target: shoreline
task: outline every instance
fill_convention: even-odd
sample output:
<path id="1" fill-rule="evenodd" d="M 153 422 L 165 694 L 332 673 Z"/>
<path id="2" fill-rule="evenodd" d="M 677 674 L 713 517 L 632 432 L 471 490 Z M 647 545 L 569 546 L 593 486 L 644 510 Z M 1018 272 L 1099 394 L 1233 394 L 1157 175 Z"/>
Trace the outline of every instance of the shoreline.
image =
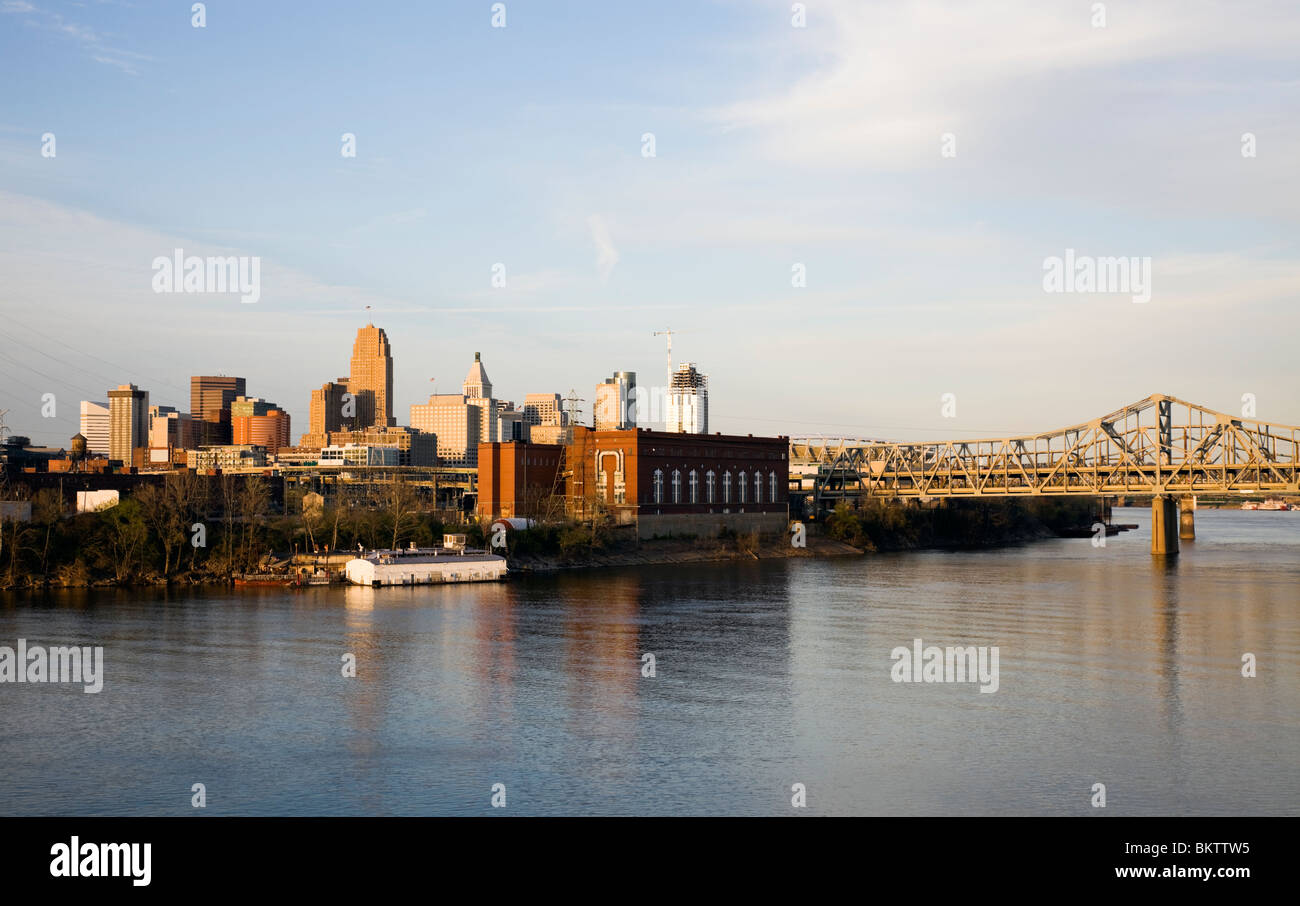
<path id="1" fill-rule="evenodd" d="M 863 557 L 879 553 L 903 553 L 917 551 L 973 551 L 998 549 L 1069 536 L 1040 524 L 1005 527 L 978 543 L 946 537 L 916 539 L 897 534 L 886 543 L 861 547 L 823 535 L 808 535 L 805 547 L 795 547 L 786 536 L 752 539 L 705 540 L 664 538 L 620 543 L 613 547 L 569 557 L 556 553 L 507 556 L 509 576 L 528 576 L 619 567 L 845 557 Z M 125 583 L 104 579 L 82 583 L 57 583 L 22 585 L 0 588 L 0 593 L 56 589 L 219 587 L 232 590 L 240 587 L 230 577 L 183 575 L 165 580 L 156 576 Z M 326 588 L 348 585 L 341 580 L 322 585 L 306 587 Z"/>
<path id="2" fill-rule="evenodd" d="M 661 539 L 644 541 L 632 549 L 594 552 L 580 558 L 566 559 L 557 555 L 526 555 L 513 560 L 508 559 L 510 574 L 539 575 L 576 570 L 630 566 L 684 564 L 864 556 L 868 552 L 846 543 L 819 537 L 808 537 L 806 547 L 796 548 L 783 537 L 778 540 L 761 541 L 751 549 L 742 549 L 731 542 L 711 549 L 694 540 Z"/>

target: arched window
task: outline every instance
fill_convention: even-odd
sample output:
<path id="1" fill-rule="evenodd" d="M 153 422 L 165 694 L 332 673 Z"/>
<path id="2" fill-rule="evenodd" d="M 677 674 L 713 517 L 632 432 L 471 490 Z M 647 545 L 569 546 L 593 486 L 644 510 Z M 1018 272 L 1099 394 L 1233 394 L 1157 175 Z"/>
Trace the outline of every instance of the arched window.
<path id="1" fill-rule="evenodd" d="M 680 470 L 673 470 L 672 475 L 672 503 L 681 503 L 681 474 Z"/>
<path id="2" fill-rule="evenodd" d="M 769 483 L 769 501 L 774 503 L 778 501 L 777 478 L 777 471 L 770 472 Z"/>
<path id="3" fill-rule="evenodd" d="M 762 477 L 760 472 L 757 470 L 754 474 L 754 501 L 757 505 L 762 503 Z"/>
<path id="4" fill-rule="evenodd" d="M 655 503 L 663 503 L 663 488 L 664 482 L 663 471 L 660 469 L 656 469 L 653 474 L 653 498 Z"/>
<path id="5" fill-rule="evenodd" d="M 730 503 L 732 494 L 732 476 L 730 471 L 725 471 L 723 478 L 723 503 Z"/>
<path id="6" fill-rule="evenodd" d="M 691 470 L 689 474 L 689 500 L 693 504 L 698 502 L 698 476 L 696 470 Z"/>
<path id="7" fill-rule="evenodd" d="M 740 471 L 738 477 L 739 503 L 743 504 L 747 502 L 747 489 L 746 472 Z"/>
<path id="8" fill-rule="evenodd" d="M 706 474 L 706 501 L 711 504 L 715 502 L 715 474 L 713 470 L 709 470 Z"/>

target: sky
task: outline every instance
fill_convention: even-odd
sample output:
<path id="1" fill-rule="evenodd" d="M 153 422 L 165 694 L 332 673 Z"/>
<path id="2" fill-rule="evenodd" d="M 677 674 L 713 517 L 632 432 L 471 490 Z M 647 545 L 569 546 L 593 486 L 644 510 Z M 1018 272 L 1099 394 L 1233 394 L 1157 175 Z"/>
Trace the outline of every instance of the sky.
<path id="1" fill-rule="evenodd" d="M 694 362 L 710 378 L 710 431 L 929 440 L 1040 432 L 1085 421 L 1159 392 L 1237 415 L 1251 393 L 1260 419 L 1300 425 L 1300 5 L 1293 2 L 879 2 L 828 0 L 789 2 L 504 2 L 504 27 L 494 27 L 493 3 L 208 2 L 199 28 L 190 2 L 0 0 L 0 405 L 10 432 L 60 446 L 77 430 L 78 403 L 134 381 L 157 403 L 188 410 L 190 374 L 232 374 L 291 413 L 295 437 L 306 429 L 310 390 L 347 373 L 355 330 L 370 321 L 386 330 L 394 351 L 396 420 L 432 392 L 456 392 L 478 351 L 500 399 L 574 390 L 588 419 L 596 384 L 615 371 L 636 371 L 642 388 L 666 381 L 665 327 L 673 329 L 673 359 Z M 260 299 L 247 305 L 234 293 L 155 293 L 155 258 L 185 255 L 258 258 Z M 1046 292 L 1045 263 L 1069 250 L 1078 257 L 1150 259 L 1150 301 L 1136 303 L 1131 292 Z"/>

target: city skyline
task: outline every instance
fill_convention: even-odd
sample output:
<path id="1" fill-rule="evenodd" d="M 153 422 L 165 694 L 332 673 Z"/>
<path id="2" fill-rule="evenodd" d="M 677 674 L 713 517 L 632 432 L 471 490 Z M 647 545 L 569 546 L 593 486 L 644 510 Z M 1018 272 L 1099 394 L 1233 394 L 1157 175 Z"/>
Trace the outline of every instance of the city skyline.
<path id="1" fill-rule="evenodd" d="M 107 887 L 335 889 L 321 817 L 377 822 L 388 816 L 843 817 L 999 818 L 993 846 L 895 842 L 882 876 L 901 886 L 932 856 L 1018 887 L 1159 877 L 1235 884 L 1280 875 L 1274 834 L 1243 818 L 1300 814 L 1300 396 L 1296 387 L 1300 302 L 1300 3 L 1274 0 L 711 0 L 425 3 L 0 0 L 0 477 L 0 689 L 6 721 L 0 789 L 18 887 L 100 878 Z M 426 874 L 409 824 L 367 835 L 354 854 L 386 877 Z M 1022 822 L 1030 816 L 1067 818 L 1064 842 Z"/>
<path id="2" fill-rule="evenodd" d="M 126 382 L 106 388 L 100 395 L 101 399 L 93 399 L 94 394 L 78 397 L 74 402 L 78 407 L 71 416 L 64 414 L 62 399 L 56 395 L 59 417 L 55 418 L 40 417 L 40 423 L 69 421 L 74 429 L 65 439 L 48 430 L 44 434 L 39 430 L 26 430 L 16 419 L 22 417 L 25 407 L 4 410 L 8 419 L 6 426 L 8 435 L 29 437 L 37 446 L 65 446 L 74 434 L 84 433 L 82 429 L 83 414 L 87 405 L 105 406 L 109 393 L 135 383 Z M 667 388 L 649 385 L 638 389 L 639 397 L 652 415 L 657 416 L 641 426 L 657 430 L 663 430 L 667 401 L 671 394 L 666 392 Z M 794 437 L 852 437 L 854 432 L 845 430 L 805 431 L 777 428 L 767 431 L 762 426 L 783 421 L 767 417 L 755 420 L 763 423 L 759 430 L 722 430 L 717 433 L 730 434 L 751 433 L 757 435 L 774 435 L 779 434 Z M 1265 412 L 1257 410 L 1259 402 L 1255 394 L 1247 392 L 1240 401 L 1240 413 L 1235 412 L 1231 406 L 1221 410 L 1234 417 L 1238 414 L 1247 419 L 1287 424 Z M 290 446 L 298 446 L 298 440 L 310 431 L 310 420 L 307 416 L 308 405 L 300 406 L 303 414 L 301 423 L 293 414 L 294 406 L 271 403 L 273 408 L 289 414 L 292 423 L 303 427 L 293 428 L 290 437 Z M 511 393 L 510 397 L 503 396 L 495 397 L 494 401 L 500 403 L 508 400 L 514 403 L 515 411 L 522 416 L 525 408 L 525 397 L 544 396 L 558 396 L 563 404 L 565 400 L 561 394 L 526 390 L 522 393 Z M 248 379 L 242 376 L 233 376 L 222 372 L 215 376 L 189 375 L 191 387 L 189 391 L 192 405 L 198 391 L 194 387 L 194 382 L 205 380 L 239 381 L 241 386 L 247 385 Z M 409 412 L 412 405 L 423 405 L 433 397 L 463 396 L 465 391 L 464 386 L 461 393 L 445 394 L 437 392 L 420 396 L 417 402 L 408 405 L 402 402 L 403 396 L 395 393 L 399 401 L 394 410 L 399 413 Z M 149 408 L 177 411 L 189 416 L 194 414 L 182 404 L 174 405 L 170 402 L 160 402 L 158 396 L 150 396 Z M 956 394 L 943 394 L 938 401 L 939 410 L 956 408 Z M 1084 414 L 1075 422 L 1062 422 L 1036 430 L 1043 431 L 1066 427 L 1089 420 L 1091 416 Z M 595 416 L 594 408 L 588 406 L 588 410 L 580 410 L 578 424 L 591 424 Z M 982 433 L 988 437 L 1013 435 L 1018 432 L 989 430 Z M 887 429 L 885 433 L 875 435 L 878 440 L 909 440 L 907 437 L 890 436 Z M 697 363 L 684 361 L 678 364 L 679 373 L 695 368 Z M 603 385 L 608 386 L 609 378 L 593 381 L 593 390 L 598 393 Z M 978 439 L 976 434 L 951 433 L 952 439 Z M 480 367 L 481 352 L 475 352 L 471 368 Z M 39 417 L 41 406 L 46 405 L 43 396 L 33 408 Z M 265 403 L 267 398 L 247 394 L 248 400 Z M 152 393 L 151 387 L 134 385 L 148 396 Z M 893 430 L 914 430 L 920 432 L 928 429 L 911 426 L 905 429 L 897 427 Z M 362 333 L 369 328 L 374 329 L 375 325 L 368 323 L 357 330 Z M 405 425 L 403 421 L 395 416 L 389 418 L 397 425 Z M 308 389 L 302 396 L 310 397 L 319 390 Z M 916 437 L 917 441 L 932 441 L 934 436 Z M 362 431 L 374 425 L 362 426 L 358 420 L 356 431 Z M 201 434 L 201 419 L 195 418 L 196 429 Z M 329 381 L 325 386 L 337 386 L 345 389 L 346 383 L 336 385 Z M 1034 434 L 1035 430 L 1019 431 L 1023 435 Z M 172 388 L 179 386 L 168 382 L 163 385 Z M 1175 398 L 1187 399 L 1176 394 L 1167 394 Z M 345 427 L 330 430 L 344 431 L 349 430 Z M 104 362 L 96 357 L 91 357 L 95 361 Z M 396 364 L 395 356 L 389 364 Z M 238 395 L 243 398 L 247 395 L 242 392 Z M 1121 403 L 1112 408 L 1129 404 Z M 380 334 L 384 333 L 383 329 L 378 329 Z M 567 407 L 564 411 L 567 420 Z M 944 430 L 939 428 L 939 434 Z M 398 386 L 393 382 L 392 387 Z"/>
<path id="3" fill-rule="evenodd" d="M 949 4 L 872 7 L 831 0 L 809 8 L 806 28 L 791 27 L 789 4 L 686 4 L 657 9 L 512 8 L 507 29 L 492 29 L 487 8 L 407 11 L 403 36 L 323 2 L 306 18 L 281 10 L 225 7 L 198 30 L 179 11 L 32 1 L 0 7 L 0 74 L 19 90 L 0 101 L 0 275 L 4 286 L 0 404 L 31 437 L 56 443 L 73 433 L 75 401 L 128 381 L 179 407 L 189 373 L 239 373 L 307 425 L 298 378 L 337 358 L 335 340 L 364 317 L 382 321 L 399 349 L 394 413 L 460 378 L 466 351 L 482 350 L 502 388 L 590 388 L 615 369 L 661 374 L 663 346 L 651 332 L 673 326 L 677 361 L 698 361 L 710 375 L 716 430 L 931 438 L 1033 432 L 1091 417 L 1159 391 L 1235 413 L 1248 392 L 1272 421 L 1300 423 L 1291 365 L 1300 328 L 1297 157 L 1296 84 L 1290 74 L 1300 12 L 1269 4 L 1239 3 L 1230 14 L 1165 2 L 1112 11 L 1101 29 L 1074 3 L 1009 4 L 995 11 Z M 154 293 L 151 261 L 184 254 L 255 256 L 261 263 L 257 303 L 229 294 Z M 1069 253 L 1151 259 L 1152 296 L 1044 292 L 1044 261 Z M 58 428 L 31 416 L 46 391 L 68 400 Z M 210 115 L 232 97 L 241 97 L 241 129 Z M 287 41 L 320 49 L 289 61 L 265 50 Z M 811 396 L 794 376 L 814 367 L 824 392 Z M 957 396 L 956 418 L 941 415 L 945 393 Z M 672 66 L 637 65 L 671 49 Z M 57 156 L 41 156 L 45 133 L 56 137 Z M 342 157 L 342 135 L 354 135 L 356 157 Z"/>

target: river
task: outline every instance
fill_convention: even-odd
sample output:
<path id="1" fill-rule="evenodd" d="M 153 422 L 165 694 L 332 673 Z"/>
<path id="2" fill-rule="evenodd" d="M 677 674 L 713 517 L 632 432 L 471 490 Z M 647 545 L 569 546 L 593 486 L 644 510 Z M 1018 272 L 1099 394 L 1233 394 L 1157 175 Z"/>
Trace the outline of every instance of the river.
<path id="1" fill-rule="evenodd" d="M 994 550 L 591 570 L 482 585 L 406 589 L 82 590 L 0 596 L 0 644 L 103 646 L 103 690 L 89 695 L 78 684 L 0 683 L 0 815 L 192 815 L 193 784 L 204 783 L 207 815 L 631 814 L 1168 815 L 1300 814 L 1300 513 L 1199 510 L 1196 539 L 1165 564 L 1149 555 L 1149 510 L 1116 509 L 1114 519 L 1142 526 L 1097 547 L 1085 540 L 1053 540 Z M 923 645 L 998 647 L 998 691 L 981 693 L 978 684 L 894 682 L 891 651 Z M 494 784 L 505 784 L 505 809 L 490 807 Z M 1257 677 L 1242 677 L 1242 656 L 1255 655 Z M 1092 807 L 1096 783 L 1106 784 L 1106 807 Z M 356 657 L 356 677 L 342 676 L 345 653 Z M 793 785 L 802 783 L 807 807 L 792 806 Z"/>

